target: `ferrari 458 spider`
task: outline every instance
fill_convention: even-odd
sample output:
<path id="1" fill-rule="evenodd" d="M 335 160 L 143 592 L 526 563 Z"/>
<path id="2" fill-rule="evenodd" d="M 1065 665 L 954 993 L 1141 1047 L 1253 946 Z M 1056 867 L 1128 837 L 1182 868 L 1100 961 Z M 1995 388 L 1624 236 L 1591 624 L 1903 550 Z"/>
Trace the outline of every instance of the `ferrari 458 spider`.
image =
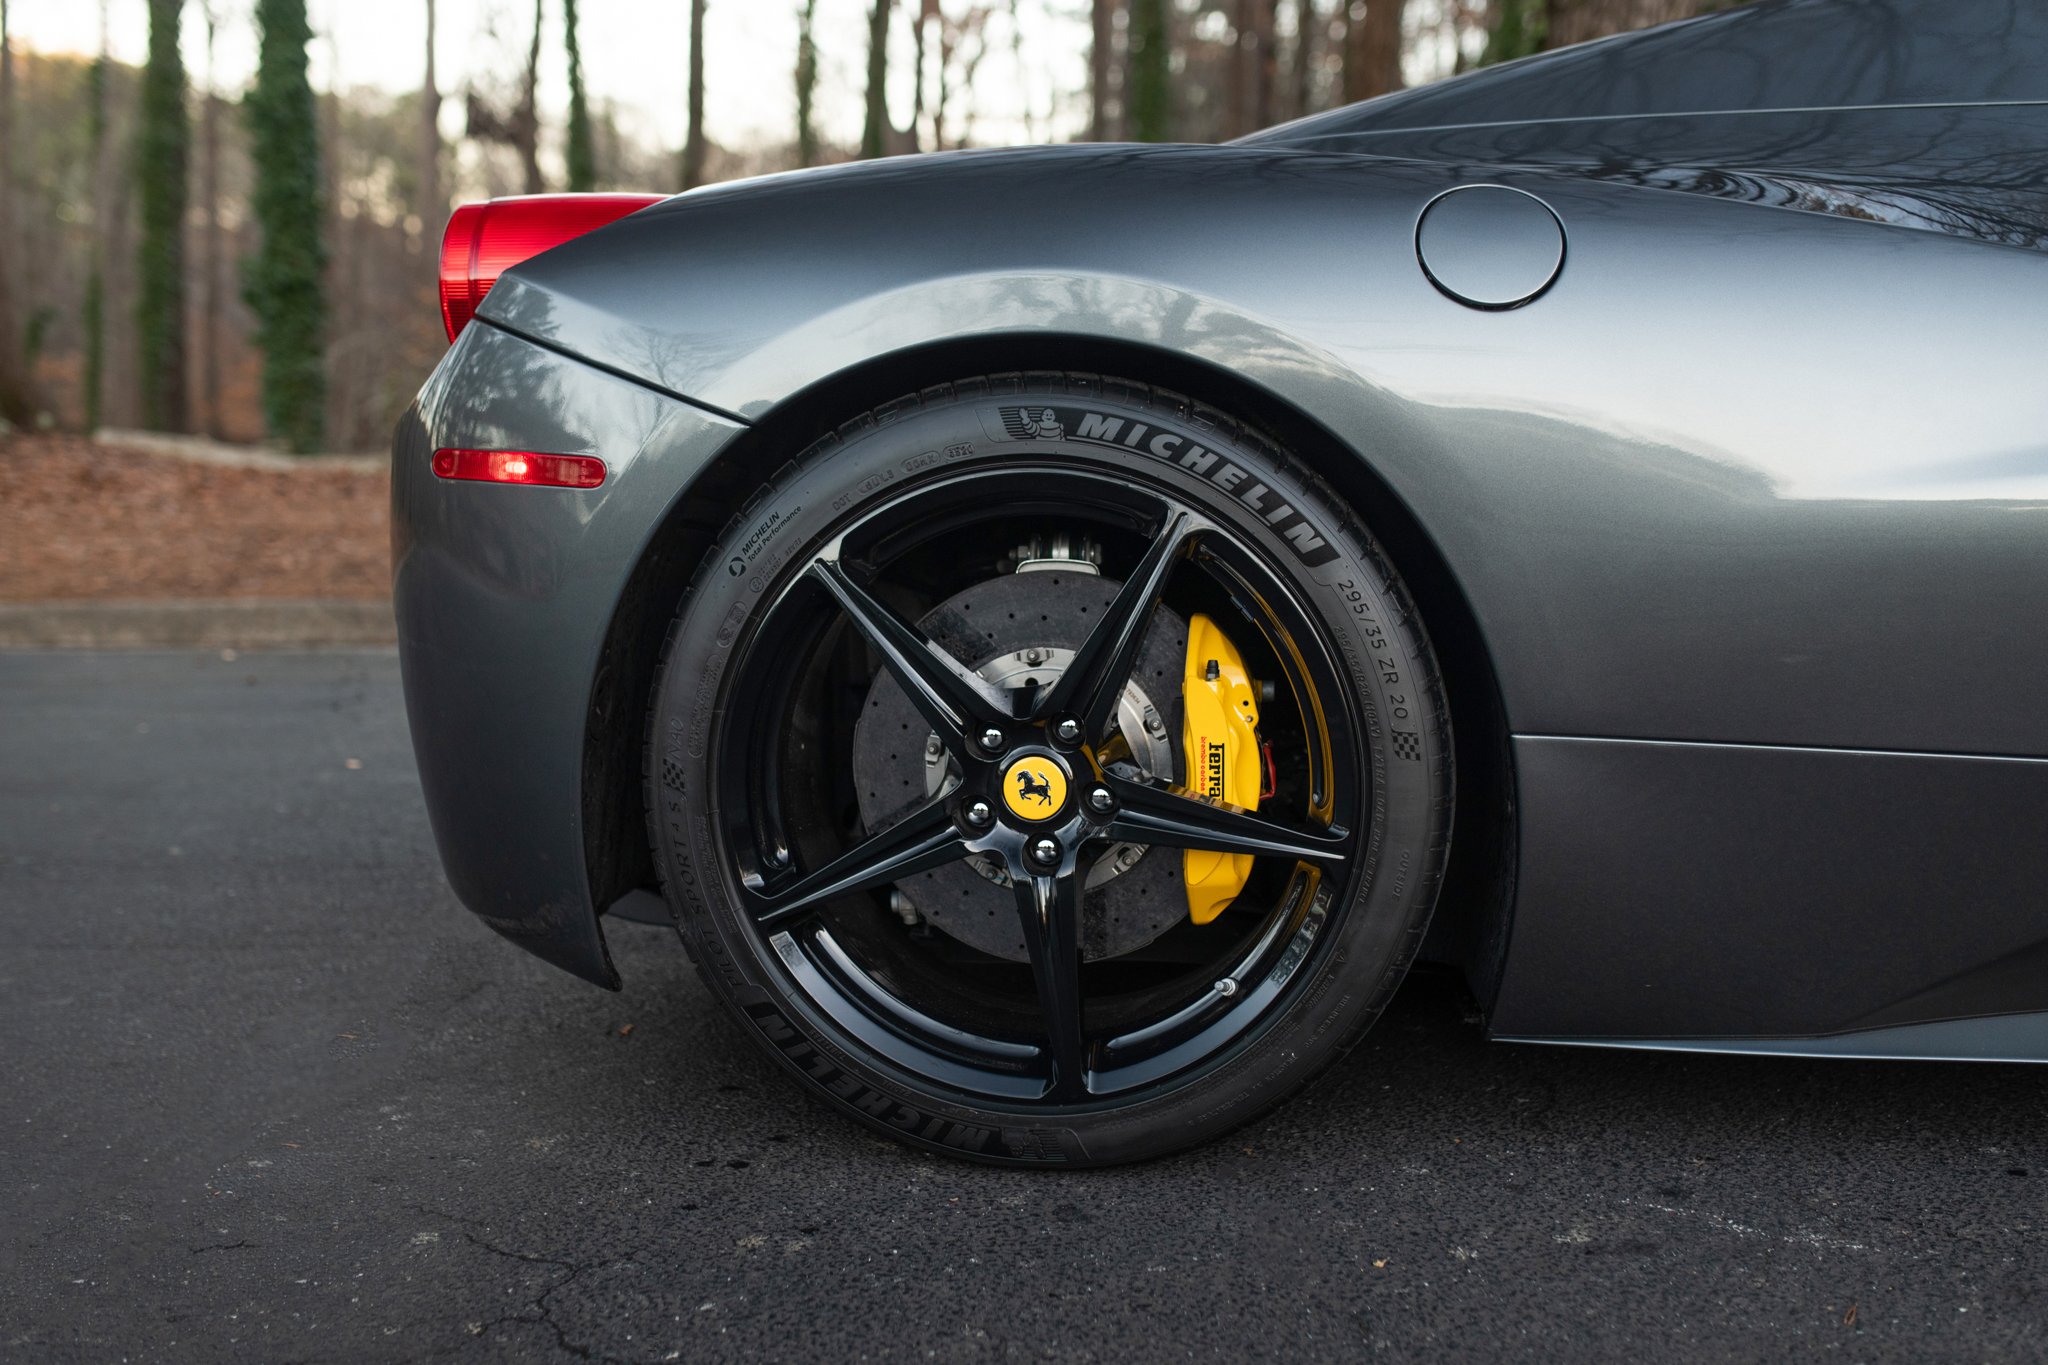
<path id="1" fill-rule="evenodd" d="M 617 985 L 602 917 L 665 901 L 703 977 L 743 1030 L 823 1100 L 906 1141 L 991 1162 L 1109 1164 L 1201 1142 L 1291 1095 L 1358 1041 L 1418 956 L 1461 968 L 1496 1038 L 1861 1057 L 2048 1058 L 2048 7 L 2036 0 L 1767 0 L 1739 9 L 1478 72 L 1215 146 L 1078 145 L 901 158 L 780 175 L 665 198 L 552 196 L 465 206 L 442 254 L 449 351 L 396 433 L 394 539 L 405 686 L 426 798 L 453 889 L 493 929 L 594 984 Z"/>

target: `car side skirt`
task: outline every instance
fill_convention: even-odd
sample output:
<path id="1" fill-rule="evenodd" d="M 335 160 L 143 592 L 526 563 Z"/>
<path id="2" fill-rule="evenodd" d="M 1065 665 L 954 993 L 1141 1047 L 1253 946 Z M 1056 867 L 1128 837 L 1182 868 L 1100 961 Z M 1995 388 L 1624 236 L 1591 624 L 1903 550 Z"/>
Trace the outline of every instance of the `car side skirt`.
<path id="1" fill-rule="evenodd" d="M 1675 1052 L 1733 1054 L 1817 1059 L 1838 1058 L 1871 1060 L 2048 1063 L 2048 1011 L 1963 1019 L 1802 1038 L 1675 1038 L 1667 1039 L 1542 1037 L 1493 1035 L 1493 1041 Z"/>
<path id="2" fill-rule="evenodd" d="M 2048 1057 L 2048 1025 L 1982 1022 L 1991 1016 L 2048 1016 L 2048 759 L 1525 735 L 1514 739 L 1522 829 L 1517 911 L 1491 1027 L 1500 1038 L 1825 1055 Z"/>

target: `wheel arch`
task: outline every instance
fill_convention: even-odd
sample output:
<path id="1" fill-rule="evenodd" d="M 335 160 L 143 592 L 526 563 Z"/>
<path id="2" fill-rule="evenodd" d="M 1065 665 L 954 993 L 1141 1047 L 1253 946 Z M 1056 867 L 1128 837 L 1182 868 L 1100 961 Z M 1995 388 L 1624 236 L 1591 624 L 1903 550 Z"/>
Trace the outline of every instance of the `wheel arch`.
<path id="1" fill-rule="evenodd" d="M 585 849 L 594 899 L 600 909 L 657 884 L 642 814 L 641 791 L 646 709 L 663 640 L 681 597 L 721 533 L 783 466 L 819 435 L 895 396 L 992 372 L 1075 371 L 1108 375 L 1190 395 L 1245 422 L 1302 459 L 1365 519 L 1393 557 L 1437 652 L 1452 713 L 1457 788 L 1450 863 L 1422 958 L 1461 967 L 1481 1004 L 1491 1003 L 1507 948 L 1515 864 L 1515 782 L 1501 691 L 1489 648 L 1457 575 L 1420 519 L 1359 451 L 1297 404 L 1242 375 L 1197 357 L 1152 345 L 1090 335 L 1033 332 L 931 342 L 867 359 L 814 382 L 776 405 L 699 473 L 656 530 L 620 592 L 592 684 L 582 769 Z"/>

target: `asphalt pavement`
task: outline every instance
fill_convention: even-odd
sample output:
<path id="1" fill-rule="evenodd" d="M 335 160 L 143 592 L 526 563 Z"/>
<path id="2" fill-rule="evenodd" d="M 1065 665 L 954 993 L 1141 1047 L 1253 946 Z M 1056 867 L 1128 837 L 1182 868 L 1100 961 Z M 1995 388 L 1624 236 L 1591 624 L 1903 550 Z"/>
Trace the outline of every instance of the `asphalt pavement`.
<path id="1" fill-rule="evenodd" d="M 610 936 L 627 988 L 611 995 L 534 961 L 471 920 L 442 882 L 411 762 L 394 656 L 369 654 L 0 654 L 0 1360 L 31 1361 L 1016 1360 L 2037 1360 L 2048 1354 L 2048 1070 L 2008 1066 L 1794 1061 L 1537 1049 L 1487 1043 L 1455 980 L 1418 976 L 1364 1046 L 1307 1096 L 1232 1139 L 1144 1167 L 1089 1173 L 989 1171 L 899 1149 L 810 1104 L 726 1024 L 667 929 L 619 924 Z"/>

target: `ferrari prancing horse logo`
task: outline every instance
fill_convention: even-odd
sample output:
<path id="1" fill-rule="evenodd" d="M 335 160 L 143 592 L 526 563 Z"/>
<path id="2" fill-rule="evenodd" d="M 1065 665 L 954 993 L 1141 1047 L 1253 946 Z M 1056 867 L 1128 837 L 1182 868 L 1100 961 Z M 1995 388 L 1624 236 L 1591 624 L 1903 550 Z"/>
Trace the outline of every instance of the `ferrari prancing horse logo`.
<path id="1" fill-rule="evenodd" d="M 1067 794 L 1067 776 L 1051 757 L 1033 755 L 1021 758 L 1011 765 L 1004 776 L 1004 800 L 1011 814 L 1022 820 L 1040 821 L 1054 817 L 1064 806 Z"/>

